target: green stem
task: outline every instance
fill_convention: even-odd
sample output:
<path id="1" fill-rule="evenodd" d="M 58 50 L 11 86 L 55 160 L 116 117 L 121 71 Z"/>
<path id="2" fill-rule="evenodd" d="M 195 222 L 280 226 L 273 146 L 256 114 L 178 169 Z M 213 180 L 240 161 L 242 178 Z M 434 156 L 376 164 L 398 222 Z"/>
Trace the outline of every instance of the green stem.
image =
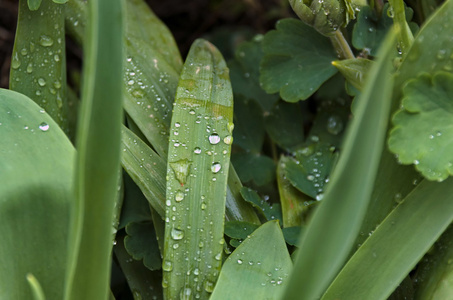
<path id="1" fill-rule="evenodd" d="M 332 43 L 340 58 L 343 59 L 354 59 L 355 57 L 349 45 L 341 31 L 342 30 L 337 30 L 334 35 L 330 37 Z"/>
<path id="2" fill-rule="evenodd" d="M 399 49 L 402 55 L 405 55 L 412 44 L 414 39 L 411 31 L 406 20 L 405 12 L 405 8 L 403 0 L 389 0 L 390 8 L 393 12 L 393 19 L 394 25 L 397 30 L 397 37 L 398 41 Z"/>

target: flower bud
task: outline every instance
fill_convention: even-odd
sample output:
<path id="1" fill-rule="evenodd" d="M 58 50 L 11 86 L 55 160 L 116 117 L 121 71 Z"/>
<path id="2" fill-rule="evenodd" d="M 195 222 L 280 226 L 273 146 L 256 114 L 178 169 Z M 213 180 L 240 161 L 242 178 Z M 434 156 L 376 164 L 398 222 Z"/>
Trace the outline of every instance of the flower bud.
<path id="1" fill-rule="evenodd" d="M 346 5 L 344 0 L 289 0 L 290 3 L 293 9 L 300 19 L 307 24 L 315 28 L 317 31 L 326 36 L 330 36 L 334 34 L 337 29 L 341 26 L 346 26 L 349 20 L 349 10 Z"/>

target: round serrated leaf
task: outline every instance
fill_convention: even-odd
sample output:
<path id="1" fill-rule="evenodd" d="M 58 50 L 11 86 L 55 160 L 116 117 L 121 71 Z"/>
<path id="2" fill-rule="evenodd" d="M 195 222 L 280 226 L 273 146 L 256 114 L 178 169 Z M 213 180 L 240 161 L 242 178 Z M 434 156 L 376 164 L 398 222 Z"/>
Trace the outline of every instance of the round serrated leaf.
<path id="1" fill-rule="evenodd" d="M 265 54 L 261 63 L 261 70 L 260 81 L 266 92 L 271 93 L 280 92 L 280 96 L 285 100 L 289 102 L 296 102 L 301 99 L 304 100 L 311 96 L 321 85 L 325 81 L 335 74 L 338 71 L 331 65 L 331 61 L 336 60 L 337 58 L 328 38 L 324 37 L 311 27 L 296 19 L 284 19 L 277 23 L 277 30 L 271 31 L 265 35 L 263 42 L 263 50 Z"/>
<path id="2" fill-rule="evenodd" d="M 127 235 L 124 240 L 124 245 L 128 253 L 136 260 L 143 260 L 143 264 L 150 270 L 156 270 L 160 269 L 162 263 L 154 229 L 152 223 L 153 222 L 145 222 L 137 223 L 133 222 L 128 224 L 126 228 Z"/>
<path id="3" fill-rule="evenodd" d="M 453 145 L 452 141 L 453 129 L 451 121 L 453 117 L 453 75 L 446 72 L 438 72 L 433 75 L 423 74 L 407 83 L 403 89 L 404 98 L 402 100 L 403 107 L 396 112 L 393 118 L 394 129 L 390 132 L 389 147 L 392 152 L 398 155 L 400 162 L 404 164 L 415 164 L 416 169 L 422 173 L 427 179 L 442 181 L 453 174 Z"/>

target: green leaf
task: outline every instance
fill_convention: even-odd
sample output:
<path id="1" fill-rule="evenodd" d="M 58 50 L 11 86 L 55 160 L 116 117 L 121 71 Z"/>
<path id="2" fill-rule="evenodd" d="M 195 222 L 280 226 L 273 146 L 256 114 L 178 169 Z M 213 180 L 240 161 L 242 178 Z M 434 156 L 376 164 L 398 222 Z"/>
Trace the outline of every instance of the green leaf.
<path id="1" fill-rule="evenodd" d="M 213 293 L 210 299 L 214 300 L 227 299 L 277 299 L 282 292 L 287 282 L 292 266 L 292 262 L 286 247 L 281 229 L 276 221 L 272 221 L 264 224 L 251 234 L 249 238 L 245 239 L 237 249 L 228 257 L 223 266 L 220 276 Z"/>
<path id="2" fill-rule="evenodd" d="M 432 248 L 425 256 L 418 266 L 414 280 L 417 286 L 415 300 L 433 299 L 452 299 L 453 291 L 453 266 L 452 262 L 453 254 L 453 228 L 451 225 L 443 234 Z"/>
<path id="3" fill-rule="evenodd" d="M 281 299 L 316 299 L 320 297 L 340 269 L 352 248 L 354 240 L 358 233 L 370 199 L 385 138 L 387 120 L 390 108 L 391 91 L 393 83 L 393 77 L 388 76 L 391 69 L 392 53 L 394 47 L 395 35 L 393 34 L 386 39 L 380 52 L 380 59 L 370 73 L 365 88 L 361 95 L 357 113 L 351 123 L 345 138 L 343 151 L 332 175 L 322 201 L 314 213 L 300 243 L 294 271 L 284 295 Z"/>
<path id="4" fill-rule="evenodd" d="M 287 176 L 285 168 L 286 164 L 290 158 L 285 156 L 281 156 L 280 160 L 277 167 L 277 182 L 279 191 L 280 201 L 282 209 L 282 216 L 283 226 L 286 227 L 300 226 L 303 222 L 304 216 L 307 206 L 313 202 L 309 197 L 303 194 L 293 186 L 287 178 Z"/>
<path id="5" fill-rule="evenodd" d="M 271 93 L 279 92 L 282 99 L 289 102 L 296 102 L 300 100 L 304 100 L 311 96 L 321 85 L 325 81 L 335 74 L 338 71 L 331 65 L 331 61 L 336 60 L 336 56 L 328 38 L 324 37 L 311 27 L 296 19 L 284 19 L 277 23 L 277 30 L 273 30 L 266 34 L 263 41 L 263 47 L 264 55 L 261 65 L 260 81 L 266 92 Z"/>
<path id="6" fill-rule="evenodd" d="M 29 284 L 33 294 L 33 298 L 36 300 L 45 300 L 45 296 L 41 286 L 39 282 L 33 274 L 29 273 L 28 273 L 26 277 L 27 280 Z"/>
<path id="7" fill-rule="evenodd" d="M 283 168 L 286 177 L 298 190 L 314 199 L 319 200 L 323 199 L 324 187 L 329 180 L 329 175 L 339 154 L 333 152 L 330 146 L 316 143 L 303 148 L 296 153 L 296 159 L 287 159 Z"/>
<path id="8" fill-rule="evenodd" d="M 152 271 L 145 267 L 141 261 L 134 260 L 127 252 L 124 246 L 124 232 L 120 231 L 117 235 L 117 243 L 113 248 L 116 259 L 124 274 L 130 289 L 135 299 L 152 299 L 161 300 L 163 299 L 162 286 L 162 271 Z"/>
<path id="9" fill-rule="evenodd" d="M 55 121 L 40 107 L 26 96 L 9 90 L 0 89 L 0 171 L 0 228 L 2 228 L 2 241 L 0 245 L 0 280 L 1 284 L 0 299 L 34 299 L 25 276 L 30 272 L 37 279 L 48 299 L 63 299 L 66 267 L 69 207 L 72 200 L 72 178 L 75 155 L 75 151 L 71 143 Z"/>
<path id="10" fill-rule="evenodd" d="M 453 150 L 451 142 L 453 135 L 453 130 L 450 125 L 453 114 L 453 104 L 451 100 L 453 96 L 453 75 L 445 72 L 438 72 L 433 75 L 423 74 L 416 78 L 407 82 L 403 89 L 402 108 L 395 113 L 392 120 L 394 125 L 389 137 L 389 149 L 397 155 L 400 162 L 404 164 L 415 164 L 416 169 L 420 171 L 426 179 L 441 181 L 453 174 L 453 155 L 449 155 Z"/>
<path id="11" fill-rule="evenodd" d="M 246 98 L 255 100 L 261 107 L 262 111 L 270 111 L 275 103 L 279 98 L 278 94 L 267 94 L 261 87 L 259 81 L 259 67 L 263 54 L 262 45 L 263 35 L 256 35 L 252 41 L 242 43 L 236 48 L 234 60 L 229 61 L 228 65 L 230 69 L 230 74 L 234 95 L 241 95 Z"/>
<path id="12" fill-rule="evenodd" d="M 424 181 L 418 185 L 384 221 L 365 242 L 348 262 L 324 295 L 322 300 L 345 299 L 367 299 L 371 300 L 386 299 L 398 285 L 414 267 L 452 221 L 453 198 L 452 179 L 449 179 L 442 183 Z M 432 205 L 434 200 L 437 205 Z"/>
<path id="13" fill-rule="evenodd" d="M 387 2 L 382 9 L 382 15 L 378 16 L 376 12 L 369 6 L 362 7 L 357 18 L 357 22 L 354 26 L 352 37 L 352 44 L 357 49 L 363 50 L 368 54 L 376 57 L 378 48 L 382 43 L 385 36 L 393 24 L 393 20 L 390 16 L 393 12 L 389 9 L 389 5 Z M 413 13 L 412 9 L 406 6 L 405 11 L 407 23 L 412 19 Z M 412 22 L 408 25 L 417 31 L 418 27 Z"/>
<path id="14" fill-rule="evenodd" d="M 345 78 L 351 84 L 360 91 L 363 87 L 365 80 L 366 76 L 371 68 L 373 63 L 373 61 L 367 59 L 359 58 L 349 59 L 331 62 L 340 72 Z"/>
<path id="15" fill-rule="evenodd" d="M 255 231 L 259 226 L 260 225 L 252 224 L 247 222 L 235 221 L 225 222 L 225 235 L 229 236 L 231 238 L 240 239 L 244 240 L 245 239 Z"/>
<path id="16" fill-rule="evenodd" d="M 64 131 L 68 134 L 68 113 L 69 109 L 66 97 L 66 76 L 65 45 L 64 10 L 64 6 L 56 4 L 48 0 L 42 2 L 29 0 L 30 10 L 27 6 L 26 0 L 19 0 L 19 8 L 18 23 L 11 63 L 10 82 L 10 89 L 14 90 L 28 96 L 49 113 Z"/>
<path id="17" fill-rule="evenodd" d="M 121 141 L 123 150 L 121 156 L 121 160 L 123 167 L 140 189 L 145 196 L 149 203 L 164 220 L 165 213 L 165 184 L 166 162 L 141 140 L 130 130 L 123 126 L 122 129 L 122 137 Z"/>
<path id="18" fill-rule="evenodd" d="M 150 270 L 160 270 L 162 262 L 159 249 L 156 238 L 156 236 L 152 222 L 143 222 L 139 223 L 133 222 L 134 223 L 129 223 L 126 227 L 127 236 L 124 239 L 124 245 L 128 253 L 136 260 L 143 260 L 143 264 Z"/>
<path id="19" fill-rule="evenodd" d="M 194 42 L 190 50 L 180 77 L 172 119 L 167 171 L 165 242 L 163 265 L 163 284 L 165 298 L 174 299 L 191 296 L 207 298 L 212 291 L 220 270 L 223 247 L 223 236 L 228 174 L 230 162 L 229 158 L 231 151 L 233 120 L 233 96 L 226 63 L 218 50 L 209 42 L 199 39 Z"/>
<path id="20" fill-rule="evenodd" d="M 261 186 L 265 185 L 271 182 L 275 177 L 275 163 L 270 157 L 249 153 L 234 153 L 231 158 L 232 161 L 242 182 L 246 182 L 245 183 L 253 181 L 256 185 Z"/>
<path id="21" fill-rule="evenodd" d="M 290 227 L 282 228 L 282 232 L 284 236 L 285 240 L 288 244 L 293 246 L 297 246 L 299 243 L 303 228 L 299 226 L 293 226 L 295 227 Z"/>
<path id="22" fill-rule="evenodd" d="M 302 113 L 299 105 L 294 103 L 288 103 L 280 100 L 273 108 L 268 115 L 265 116 L 264 121 L 266 130 L 273 142 L 275 143 L 284 149 L 290 152 L 300 145 L 304 142 L 304 125 Z"/>
<path id="23" fill-rule="evenodd" d="M 265 200 L 261 199 L 257 192 L 244 186 L 241 190 L 241 194 L 244 198 L 244 200 L 250 203 L 263 214 L 268 221 L 275 220 L 282 220 L 282 215 L 279 203 L 275 203 L 271 205 L 267 202 Z"/>
<path id="24" fill-rule="evenodd" d="M 65 299 L 107 299 L 109 292 L 111 257 L 113 241 L 112 233 L 117 231 L 113 225 L 118 195 L 118 179 L 121 169 L 120 160 L 122 109 L 122 99 L 123 43 L 122 1 L 99 0 L 89 2 L 88 34 L 85 46 L 81 113 L 78 126 L 77 157 L 74 188 L 75 199 L 71 212 L 69 243 L 69 255 L 67 266 Z"/>
<path id="25" fill-rule="evenodd" d="M 263 113 L 261 108 L 255 100 L 247 99 L 242 96 L 235 96 L 234 121 L 235 127 L 233 132 L 234 144 L 239 146 L 247 152 L 260 153 L 262 148 L 265 134 L 263 119 Z"/>

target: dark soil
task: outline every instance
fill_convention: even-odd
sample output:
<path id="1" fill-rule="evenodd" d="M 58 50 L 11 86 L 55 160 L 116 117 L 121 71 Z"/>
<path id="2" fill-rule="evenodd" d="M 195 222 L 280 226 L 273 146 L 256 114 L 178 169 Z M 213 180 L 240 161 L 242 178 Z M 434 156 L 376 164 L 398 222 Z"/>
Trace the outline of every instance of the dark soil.
<path id="1" fill-rule="evenodd" d="M 146 0 L 153 10 L 169 28 L 174 35 L 184 57 L 192 42 L 196 39 L 218 28 L 227 28 L 232 31 L 240 27 L 249 29 L 254 32 L 263 33 L 273 28 L 276 21 L 281 18 L 293 16 L 287 0 L 169 0 L 165 1 L 159 0 Z M 10 57 L 12 52 L 17 18 L 17 6 L 18 0 L 0 0 L 0 88 L 7 88 L 9 79 Z M 74 43 L 68 42 L 68 72 L 71 72 L 71 68 L 76 68 L 81 64 L 77 61 L 81 51 L 75 47 Z"/>

